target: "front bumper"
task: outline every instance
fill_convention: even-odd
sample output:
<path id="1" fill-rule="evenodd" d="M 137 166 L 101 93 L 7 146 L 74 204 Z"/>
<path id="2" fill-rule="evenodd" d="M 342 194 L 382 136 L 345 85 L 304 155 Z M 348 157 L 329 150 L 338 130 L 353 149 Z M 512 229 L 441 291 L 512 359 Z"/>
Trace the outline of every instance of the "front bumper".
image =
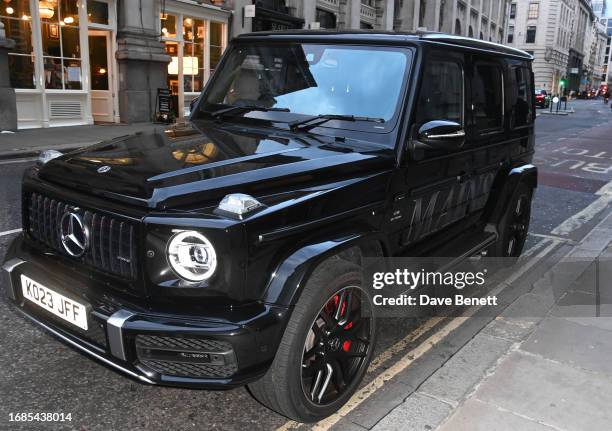
<path id="1" fill-rule="evenodd" d="M 109 367 L 145 383 L 197 388 L 219 389 L 243 385 L 261 377 L 270 365 L 283 332 L 288 314 L 288 309 L 261 304 L 253 304 L 229 311 L 220 318 L 218 310 L 209 316 L 195 315 L 187 311 L 183 314 L 158 312 L 142 305 L 129 302 L 109 293 L 109 289 L 97 285 L 93 278 L 83 279 L 42 254 L 31 251 L 20 235 L 11 246 L 1 272 L 5 294 L 16 310 L 66 343 Z M 87 305 L 89 328 L 85 331 L 57 317 L 23 297 L 20 278 L 22 274 L 59 293 Z"/>

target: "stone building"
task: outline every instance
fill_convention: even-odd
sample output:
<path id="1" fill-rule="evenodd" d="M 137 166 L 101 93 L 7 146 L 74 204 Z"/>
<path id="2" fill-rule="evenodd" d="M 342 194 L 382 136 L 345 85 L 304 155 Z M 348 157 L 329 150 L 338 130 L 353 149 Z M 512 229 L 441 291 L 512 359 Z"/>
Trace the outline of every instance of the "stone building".
<path id="1" fill-rule="evenodd" d="M 394 28 L 398 31 L 413 31 L 417 29 L 436 31 L 477 38 L 484 40 L 501 43 L 505 40 L 507 32 L 506 27 L 510 1 L 506 0 L 395 0 L 395 21 Z"/>
<path id="2" fill-rule="evenodd" d="M 601 66 L 602 70 L 602 84 L 607 84 L 612 87 L 612 60 L 610 53 L 612 42 L 612 11 L 611 4 L 605 0 L 593 1 L 593 8 L 595 13 L 599 19 L 601 25 L 605 33 L 605 39 L 606 37 L 604 57 Z"/>
<path id="3" fill-rule="evenodd" d="M 16 96 L 12 104 L 4 96 L 0 102 L 0 113 L 14 112 L 18 128 L 46 127 L 89 124 L 96 122 L 132 122 L 153 120 L 158 109 L 158 89 L 171 88 L 173 116 L 182 116 L 190 100 L 197 95 L 214 69 L 227 43 L 229 26 L 233 12 L 212 1 L 170 0 L 78 0 L 1 0 L 0 17 L 5 36 L 0 31 L 0 70 L 9 69 L 0 79 L 0 92 L 8 94 L 6 87 Z M 16 128 L 1 123 L 0 128 Z"/>
<path id="4" fill-rule="evenodd" d="M 511 5 L 507 44 L 528 51 L 534 55 L 535 86 L 556 94 L 583 91 L 595 86 L 599 79 L 595 72 L 599 69 L 594 63 L 601 52 L 601 35 L 596 18 L 589 0 L 515 0 Z"/>

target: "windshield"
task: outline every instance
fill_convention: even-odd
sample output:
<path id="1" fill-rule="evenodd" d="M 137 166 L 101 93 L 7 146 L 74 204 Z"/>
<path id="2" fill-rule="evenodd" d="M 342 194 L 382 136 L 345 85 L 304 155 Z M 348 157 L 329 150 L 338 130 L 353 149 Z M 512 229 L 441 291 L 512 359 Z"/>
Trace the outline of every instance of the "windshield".
<path id="1" fill-rule="evenodd" d="M 277 109 L 275 113 L 266 113 L 267 118 L 273 115 L 276 120 L 289 122 L 296 119 L 296 114 L 311 116 L 320 115 L 351 115 L 357 117 L 370 117 L 385 120 L 379 124 L 360 124 L 360 128 L 389 129 L 391 120 L 396 117 L 407 72 L 410 52 L 404 49 L 360 46 L 286 43 L 267 44 L 239 44 L 229 54 L 221 69 L 216 71 L 214 81 L 206 99 L 199 106 L 200 110 L 210 112 L 227 107 L 248 105 Z M 324 125 L 329 128 L 341 123 L 343 128 L 355 126 L 341 121 L 330 121 Z M 282 108 L 289 112 L 277 112 Z"/>

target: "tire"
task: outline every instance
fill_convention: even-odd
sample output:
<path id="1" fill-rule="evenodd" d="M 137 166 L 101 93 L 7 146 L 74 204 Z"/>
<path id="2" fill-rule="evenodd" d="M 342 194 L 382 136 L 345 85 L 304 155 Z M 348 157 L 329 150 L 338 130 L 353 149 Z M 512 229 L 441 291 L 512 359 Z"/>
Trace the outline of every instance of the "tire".
<path id="1" fill-rule="evenodd" d="M 361 307 L 372 306 L 372 299 L 362 287 L 361 272 L 358 266 L 338 258 L 332 258 L 321 265 L 312 275 L 294 309 L 270 369 L 261 379 L 249 385 L 250 391 L 257 400 L 269 408 L 293 420 L 309 423 L 318 421 L 332 414 L 348 401 L 358 387 L 370 363 L 376 340 L 376 321 Z"/>
<path id="2" fill-rule="evenodd" d="M 531 212 L 531 208 L 533 189 L 525 183 L 521 182 L 516 194 L 512 199 L 505 214 L 503 216 L 499 225 L 499 237 L 497 242 L 490 248 L 490 257 L 518 258 L 521 254 L 528 234 Z"/>

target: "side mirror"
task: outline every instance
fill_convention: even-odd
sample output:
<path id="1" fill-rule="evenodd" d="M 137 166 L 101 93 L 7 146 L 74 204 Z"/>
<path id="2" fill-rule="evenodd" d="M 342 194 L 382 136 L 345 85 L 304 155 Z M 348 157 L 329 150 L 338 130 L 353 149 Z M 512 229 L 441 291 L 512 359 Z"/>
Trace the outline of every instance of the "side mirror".
<path id="1" fill-rule="evenodd" d="M 444 143 L 451 143 L 451 145 L 457 145 L 457 140 L 461 140 L 465 138 L 465 132 L 461 124 L 449 121 L 437 120 L 435 121 L 431 121 L 422 125 L 418 132 L 418 140 L 422 142 L 436 146 L 444 146 Z"/>
<path id="2" fill-rule="evenodd" d="M 436 120 L 423 124 L 415 135 L 412 141 L 412 157 L 416 160 L 422 160 L 428 153 L 432 156 L 437 155 L 441 155 L 451 151 L 460 149 L 465 142 L 465 138 L 466 134 L 461 124 L 455 122 L 443 120 Z"/>

